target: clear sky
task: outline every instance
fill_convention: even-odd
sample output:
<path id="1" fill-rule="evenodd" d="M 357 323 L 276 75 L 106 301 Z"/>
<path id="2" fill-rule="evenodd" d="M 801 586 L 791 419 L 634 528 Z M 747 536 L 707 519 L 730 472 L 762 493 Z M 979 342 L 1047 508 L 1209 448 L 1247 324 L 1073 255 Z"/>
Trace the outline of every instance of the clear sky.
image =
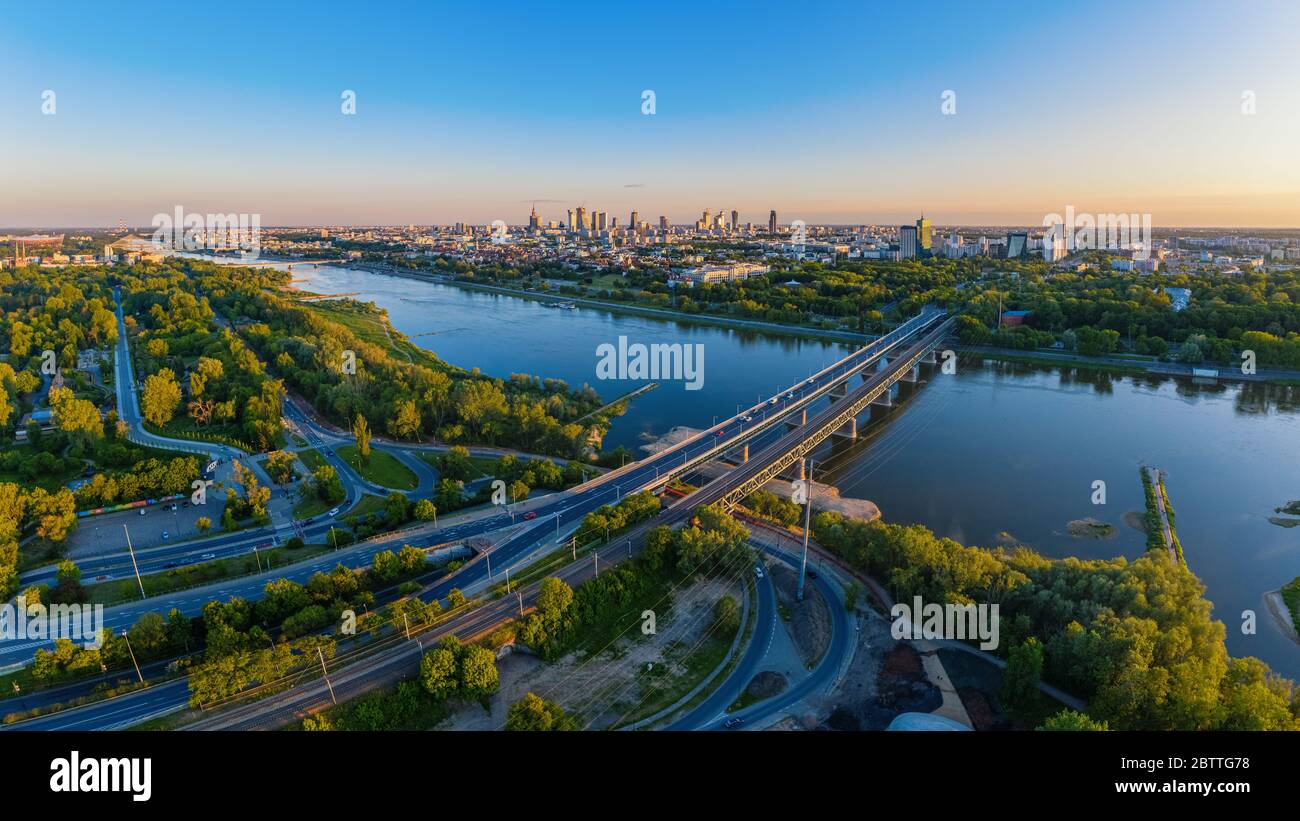
<path id="1" fill-rule="evenodd" d="M 1150 212 L 1156 225 L 1300 226 L 1300 4 L 1291 0 L 1040 3 L 790 2 L 435 3 L 12 3 L 5 1 L 0 38 L 0 226 L 147 225 L 156 212 L 259 212 L 263 225 L 524 222 L 534 200 L 543 219 L 561 219 L 571 205 L 685 222 L 704 209 L 739 209 L 741 221 L 764 222 L 773 207 L 783 222 L 899 222 L 923 213 L 939 224 L 1039 224 L 1049 212 Z M 356 92 L 356 115 L 340 113 L 342 91 Z M 644 89 L 656 94 L 655 114 L 641 114 Z M 44 91 L 55 91 L 56 114 L 42 114 Z M 956 114 L 942 114 L 944 91 L 955 91 Z M 1255 114 L 1243 114 L 1243 93 L 1254 93 Z"/>

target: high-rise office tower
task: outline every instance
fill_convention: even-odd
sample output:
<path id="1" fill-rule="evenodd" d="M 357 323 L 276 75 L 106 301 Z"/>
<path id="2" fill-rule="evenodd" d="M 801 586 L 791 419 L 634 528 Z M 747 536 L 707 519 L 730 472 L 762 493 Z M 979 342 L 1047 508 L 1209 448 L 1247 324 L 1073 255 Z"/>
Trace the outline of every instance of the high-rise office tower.
<path id="1" fill-rule="evenodd" d="M 702 216 L 701 223 L 701 227 L 707 230 L 711 223 L 711 213 L 709 209 L 705 209 Z"/>
<path id="2" fill-rule="evenodd" d="M 668 218 L 662 215 L 659 218 L 659 226 L 661 231 L 666 233 L 669 229 L 669 225 Z"/>
<path id="3" fill-rule="evenodd" d="M 601 211 L 593 213 L 593 229 L 599 231 L 603 231 L 607 229 L 607 212 Z"/>
<path id="4" fill-rule="evenodd" d="M 927 252 L 931 250 L 932 246 L 932 227 L 930 221 L 922 217 L 916 221 L 916 229 L 919 248 Z"/>
<path id="5" fill-rule="evenodd" d="M 639 215 L 636 210 L 632 210 L 630 215 L 630 219 L 629 226 L 633 231 L 637 230 L 639 223 Z"/>
<path id="6" fill-rule="evenodd" d="M 1028 240 L 1028 234 L 1025 232 L 1008 232 L 1006 240 L 1006 258 L 1017 258 L 1021 256 L 1027 248 Z"/>
<path id="7" fill-rule="evenodd" d="M 901 259 L 910 259 L 916 257 L 917 253 L 917 237 L 918 233 L 916 225 L 906 225 L 899 228 L 899 246 Z"/>
<path id="8" fill-rule="evenodd" d="M 768 230 L 770 234 L 777 234 L 777 213 L 775 210 L 771 210 L 769 215 Z"/>
<path id="9" fill-rule="evenodd" d="M 569 232 L 572 232 L 576 230 L 575 215 L 575 210 L 571 208 L 567 210 L 567 220 L 566 227 Z"/>
<path id="10" fill-rule="evenodd" d="M 576 210 L 576 230 L 584 230 L 588 229 L 588 218 L 585 206 L 579 206 Z"/>
<path id="11" fill-rule="evenodd" d="M 734 232 L 739 225 L 738 220 L 738 211 L 734 209 L 731 212 L 731 228 Z"/>

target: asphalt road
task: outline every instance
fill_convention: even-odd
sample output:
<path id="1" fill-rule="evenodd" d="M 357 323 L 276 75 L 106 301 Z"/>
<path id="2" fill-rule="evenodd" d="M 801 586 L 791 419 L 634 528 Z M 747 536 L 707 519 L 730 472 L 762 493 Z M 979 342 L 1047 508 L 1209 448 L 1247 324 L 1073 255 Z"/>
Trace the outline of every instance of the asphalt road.
<path id="1" fill-rule="evenodd" d="M 562 543 L 579 525 L 586 514 L 625 495 L 661 484 L 665 479 L 746 441 L 770 451 L 776 443 L 800 432 L 785 433 L 784 417 L 825 396 L 844 376 L 864 369 L 885 353 L 906 344 L 914 333 L 932 328 L 944 314 L 928 311 L 815 375 L 806 382 L 659 453 L 606 474 L 574 489 L 517 505 L 535 518 L 516 522 L 521 528 L 490 551 L 492 568 L 497 576 L 542 554 L 542 548 Z M 328 570 L 340 561 L 353 567 L 367 564 L 376 552 L 409 543 L 419 546 L 461 540 L 506 526 L 512 517 L 500 514 L 438 529 L 426 525 L 350 547 L 313 560 L 263 574 L 231 580 L 134 603 L 105 608 L 104 625 L 118 631 L 128 629 L 144 612 L 177 610 L 195 616 L 209 600 L 235 596 L 256 600 L 266 582 L 277 577 L 304 582 L 317 570 Z M 453 587 L 464 589 L 489 580 L 487 561 L 470 561 L 453 576 L 422 594 L 422 599 L 444 598 Z M 686 499 L 680 500 L 652 524 L 680 522 L 710 494 L 729 484 L 727 476 Z M 52 645 L 50 641 L 29 641 L 0 644 L 0 665 L 29 660 L 36 649 Z M 205 541 L 204 548 L 218 556 L 217 550 L 246 553 L 251 540 L 245 539 L 214 549 Z M 328 522 L 316 522 L 309 533 L 313 535 L 328 530 Z M 119 354 L 119 364 L 130 358 Z M 134 400 L 132 390 L 124 394 Z"/>

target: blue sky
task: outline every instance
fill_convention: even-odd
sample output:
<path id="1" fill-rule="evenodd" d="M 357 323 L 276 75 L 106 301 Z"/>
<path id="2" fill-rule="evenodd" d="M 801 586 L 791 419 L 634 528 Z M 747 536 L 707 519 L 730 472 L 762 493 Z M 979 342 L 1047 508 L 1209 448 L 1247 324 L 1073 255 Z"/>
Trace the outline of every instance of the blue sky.
<path id="1" fill-rule="evenodd" d="M 24 4 L 5 10 L 0 47 L 0 225 L 147 224 L 153 213 L 186 210 L 261 213 L 264 224 L 524 221 L 533 200 L 544 218 L 561 219 L 570 205 L 684 221 L 706 208 L 739 209 L 742 220 L 760 222 L 776 207 L 783 221 L 894 222 L 924 212 L 938 223 L 1039 223 L 1046 212 L 1150 211 L 1157 225 L 1300 225 L 1300 63 L 1296 4 L 1171 2 L 1050 4 L 909 3 L 371 4 L 317 2 L 256 5 L 132 4 L 128 15 L 105 4 Z M 357 94 L 356 116 L 339 113 L 345 88 Z M 642 90 L 656 91 L 656 114 L 641 115 Z M 56 114 L 41 114 L 42 91 L 55 91 Z M 941 113 L 943 91 L 956 92 L 956 115 Z M 1254 91 L 1256 114 L 1242 114 L 1242 94 Z"/>

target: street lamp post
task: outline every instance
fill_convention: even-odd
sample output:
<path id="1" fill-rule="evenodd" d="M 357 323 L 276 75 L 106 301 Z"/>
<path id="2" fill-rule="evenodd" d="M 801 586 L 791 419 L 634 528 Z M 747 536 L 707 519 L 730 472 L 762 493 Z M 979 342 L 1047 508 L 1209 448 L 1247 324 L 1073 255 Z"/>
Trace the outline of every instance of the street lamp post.
<path id="1" fill-rule="evenodd" d="M 142 599 L 147 598 L 143 586 L 130 538 L 127 526 L 123 523 L 123 528 L 126 538 L 129 552 L 141 594 Z"/>

